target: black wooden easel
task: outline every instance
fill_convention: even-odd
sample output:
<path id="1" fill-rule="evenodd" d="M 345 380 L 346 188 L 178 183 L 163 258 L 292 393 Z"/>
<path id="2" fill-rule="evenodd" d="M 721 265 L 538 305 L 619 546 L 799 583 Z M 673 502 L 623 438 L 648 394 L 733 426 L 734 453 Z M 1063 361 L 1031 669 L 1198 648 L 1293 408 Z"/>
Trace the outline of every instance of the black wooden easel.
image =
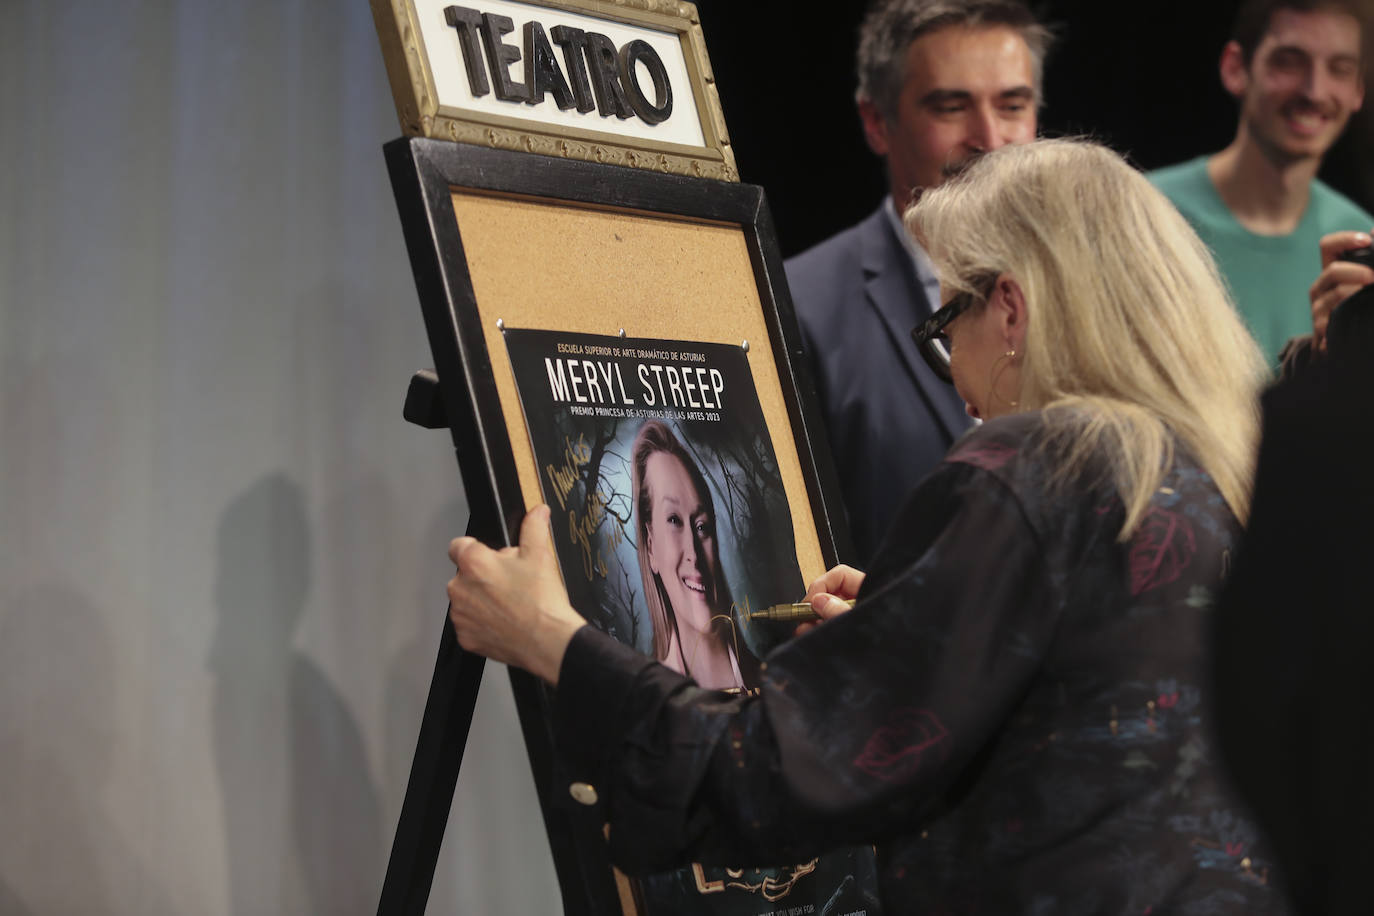
<path id="1" fill-rule="evenodd" d="M 445 612 L 434 672 L 378 907 L 379 916 L 406 916 L 425 912 L 485 667 L 485 659 L 460 647 Z M 530 674 L 512 667 L 509 671 L 522 730 L 539 790 L 540 804 L 553 851 L 566 914 L 619 913 L 608 860 L 599 861 L 599 873 L 583 865 L 577 875 L 567 874 L 561 863 L 585 861 L 588 850 L 573 851 L 569 819 L 551 803 L 546 790 L 553 767 L 550 737 L 543 714 L 548 700 L 544 686 Z M 405 420 L 430 430 L 449 427 L 437 375 L 431 370 L 418 370 L 410 381 L 404 408 Z M 506 538 L 500 521 L 472 506 L 466 534 L 488 543 L 498 543 Z"/>

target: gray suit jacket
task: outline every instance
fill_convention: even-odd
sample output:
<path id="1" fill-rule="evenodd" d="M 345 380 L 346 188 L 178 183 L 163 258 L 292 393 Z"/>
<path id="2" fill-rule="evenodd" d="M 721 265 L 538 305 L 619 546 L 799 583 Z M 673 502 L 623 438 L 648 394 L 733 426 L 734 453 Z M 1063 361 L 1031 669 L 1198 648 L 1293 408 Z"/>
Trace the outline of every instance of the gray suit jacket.
<path id="1" fill-rule="evenodd" d="M 914 486 L 939 463 L 950 446 L 972 424 L 954 387 L 933 375 L 911 340 L 910 330 L 932 311 L 909 255 L 881 207 L 868 218 L 785 262 L 787 277 L 819 394 L 856 553 L 844 560 L 862 566 L 870 562 L 890 523 Z"/>

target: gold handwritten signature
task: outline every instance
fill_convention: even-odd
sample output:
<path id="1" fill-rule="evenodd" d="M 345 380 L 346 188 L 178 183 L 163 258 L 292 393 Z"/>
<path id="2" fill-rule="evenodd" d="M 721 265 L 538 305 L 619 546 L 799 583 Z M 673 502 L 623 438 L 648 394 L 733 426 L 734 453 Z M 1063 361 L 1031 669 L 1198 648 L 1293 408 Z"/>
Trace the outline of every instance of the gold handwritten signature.
<path id="1" fill-rule="evenodd" d="M 565 448 L 563 454 L 563 464 L 557 468 L 551 463 L 547 465 L 545 470 L 561 508 L 566 509 L 566 498 L 579 479 L 578 471 L 590 461 L 591 451 L 582 434 L 575 444 L 565 436 Z"/>
<path id="2" fill-rule="evenodd" d="M 583 572 L 589 582 L 596 575 L 605 578 L 609 572 L 602 548 L 592 546 L 594 536 L 606 518 L 608 500 L 599 488 L 588 493 L 585 511 L 580 517 L 577 508 L 569 510 L 568 515 L 570 536 L 580 551 Z M 605 537 L 605 551 L 613 551 L 623 541 L 623 533 L 619 525 L 611 524 Z"/>
<path id="3" fill-rule="evenodd" d="M 585 481 L 587 495 L 583 507 L 568 507 L 569 495 L 581 478 L 581 470 L 591 461 L 591 449 L 582 434 L 575 443 L 566 436 L 561 465 L 546 464 L 545 472 L 560 508 L 567 511 L 570 537 L 579 550 L 582 570 L 588 581 L 592 581 L 596 575 L 606 579 L 609 569 L 602 548 L 593 546 L 595 536 L 607 516 L 608 499 L 600 489 L 592 487 L 593 481 Z M 620 526 L 612 524 L 605 538 L 604 551 L 612 551 L 622 543 L 624 536 Z"/>

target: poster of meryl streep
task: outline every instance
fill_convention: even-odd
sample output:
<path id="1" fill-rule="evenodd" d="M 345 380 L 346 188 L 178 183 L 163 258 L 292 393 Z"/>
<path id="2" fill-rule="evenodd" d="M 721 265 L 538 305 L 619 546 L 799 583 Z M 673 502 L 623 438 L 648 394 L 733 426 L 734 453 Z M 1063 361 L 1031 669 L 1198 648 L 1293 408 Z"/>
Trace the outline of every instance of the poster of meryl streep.
<path id="1" fill-rule="evenodd" d="M 750 611 L 798 599 L 806 590 L 796 558 L 791 512 L 744 349 L 722 344 L 507 329 L 505 336 L 545 501 L 551 506 L 555 546 L 571 602 L 593 625 L 709 688 L 740 692 L 757 687 L 760 658 L 792 632 L 792 625 L 749 621 Z M 776 914 L 877 913 L 872 853 L 866 849 L 842 851 L 797 865 L 735 869 L 698 865 L 632 882 L 639 909 L 646 916 L 772 916 Z"/>

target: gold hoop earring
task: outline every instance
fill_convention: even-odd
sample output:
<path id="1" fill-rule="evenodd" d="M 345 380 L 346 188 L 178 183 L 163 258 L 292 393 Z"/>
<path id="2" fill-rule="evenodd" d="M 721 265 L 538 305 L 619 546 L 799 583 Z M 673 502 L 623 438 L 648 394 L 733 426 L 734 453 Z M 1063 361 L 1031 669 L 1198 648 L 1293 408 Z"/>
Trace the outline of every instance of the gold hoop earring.
<path id="1" fill-rule="evenodd" d="M 1010 348 L 995 362 L 992 372 L 989 391 L 992 397 L 996 398 L 996 386 L 1003 372 L 1012 359 L 1017 355 L 1014 348 Z M 1005 403 L 1014 408 L 1018 406 L 1018 399 L 1007 399 Z M 1005 366 L 1003 361 L 1007 361 Z"/>

